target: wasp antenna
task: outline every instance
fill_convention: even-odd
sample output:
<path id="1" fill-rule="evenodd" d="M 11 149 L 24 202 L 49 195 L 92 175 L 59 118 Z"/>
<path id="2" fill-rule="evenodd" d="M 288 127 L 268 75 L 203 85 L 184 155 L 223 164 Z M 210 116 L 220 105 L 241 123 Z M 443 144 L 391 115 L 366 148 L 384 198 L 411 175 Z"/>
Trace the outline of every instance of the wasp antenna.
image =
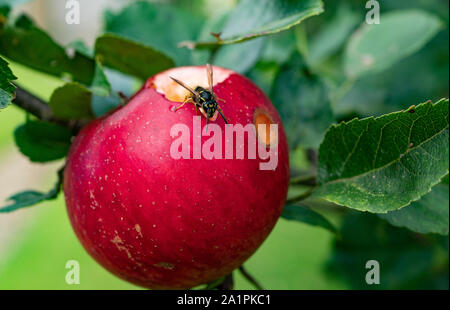
<path id="1" fill-rule="evenodd" d="M 190 87 L 184 83 L 177 79 L 170 76 L 169 75 L 170 79 L 171 79 L 181 86 L 187 90 L 193 95 L 196 97 L 197 95 L 197 93 Z"/>

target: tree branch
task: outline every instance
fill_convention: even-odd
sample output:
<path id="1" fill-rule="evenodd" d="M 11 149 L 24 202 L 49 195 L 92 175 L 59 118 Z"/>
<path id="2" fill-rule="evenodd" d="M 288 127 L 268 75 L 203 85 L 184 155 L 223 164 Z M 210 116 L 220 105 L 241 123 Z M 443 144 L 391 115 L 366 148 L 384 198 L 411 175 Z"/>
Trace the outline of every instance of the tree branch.
<path id="1" fill-rule="evenodd" d="M 75 135 L 77 134 L 86 123 L 86 121 L 64 120 L 56 118 L 53 114 L 50 107 L 47 103 L 15 84 L 16 86 L 16 95 L 12 102 L 24 110 L 38 118 L 39 120 L 44 121 L 55 123 L 67 128 Z"/>
<path id="2" fill-rule="evenodd" d="M 264 290 L 264 289 L 260 283 L 249 273 L 246 270 L 242 265 L 240 268 L 239 266 L 239 270 L 242 274 L 256 289 L 260 290 Z"/>
<path id="3" fill-rule="evenodd" d="M 35 116 L 39 119 L 45 121 L 52 121 L 53 117 L 51 110 L 47 103 L 46 103 L 40 99 L 28 92 L 16 85 L 17 86 L 15 100 L 14 98 L 13 103 Z"/>

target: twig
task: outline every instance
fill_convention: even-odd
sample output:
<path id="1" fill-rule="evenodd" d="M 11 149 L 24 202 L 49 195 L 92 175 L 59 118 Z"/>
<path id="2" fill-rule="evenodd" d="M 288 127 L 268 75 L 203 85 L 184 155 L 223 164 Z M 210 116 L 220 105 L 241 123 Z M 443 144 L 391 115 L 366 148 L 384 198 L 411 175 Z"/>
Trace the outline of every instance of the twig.
<path id="1" fill-rule="evenodd" d="M 315 188 L 316 187 L 309 188 L 306 192 L 301 194 L 297 196 L 286 200 L 286 204 L 290 204 L 303 200 L 307 198 L 311 195 Z"/>
<path id="2" fill-rule="evenodd" d="M 260 290 L 264 290 L 264 289 L 260 283 L 250 274 L 249 274 L 243 266 L 239 267 L 239 270 L 242 274 L 256 289 Z"/>
<path id="3" fill-rule="evenodd" d="M 214 37 L 216 38 L 218 44 L 220 44 L 222 42 L 221 35 L 222 33 L 220 32 L 216 33 L 214 32 L 209 33 Z"/>
<path id="4" fill-rule="evenodd" d="M 56 118 L 53 114 L 49 105 L 45 102 L 39 98 L 28 92 L 16 84 L 16 95 L 13 101 L 14 104 L 31 114 L 35 116 L 40 120 L 55 123 L 67 128 L 75 135 L 77 134 L 86 123 L 86 121 L 82 120 L 64 120 Z"/>
<path id="5" fill-rule="evenodd" d="M 13 103 L 35 116 L 39 119 L 45 121 L 52 121 L 53 115 L 49 106 L 45 102 L 28 92 L 18 86 L 17 87 L 15 100 L 14 98 Z"/>
<path id="6" fill-rule="evenodd" d="M 308 159 L 312 164 L 315 167 L 317 167 L 318 163 L 318 155 L 316 150 L 314 149 L 307 149 L 307 155 Z"/>
<path id="7" fill-rule="evenodd" d="M 230 275 L 227 275 L 223 281 L 223 282 L 216 286 L 217 289 L 220 290 L 233 290 L 234 286 L 234 282 L 232 273 L 228 274 Z"/>
<path id="8" fill-rule="evenodd" d="M 291 178 L 290 183 L 292 185 L 297 185 L 316 186 L 317 184 L 317 179 L 316 181 L 317 176 L 314 174 L 311 174 L 307 175 L 303 175 Z"/>

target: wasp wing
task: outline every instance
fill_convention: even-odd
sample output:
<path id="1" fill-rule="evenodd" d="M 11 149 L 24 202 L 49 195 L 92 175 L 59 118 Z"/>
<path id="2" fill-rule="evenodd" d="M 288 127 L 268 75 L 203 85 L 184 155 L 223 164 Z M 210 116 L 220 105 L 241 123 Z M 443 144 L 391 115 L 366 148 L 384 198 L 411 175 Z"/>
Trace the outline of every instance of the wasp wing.
<path id="1" fill-rule="evenodd" d="M 212 67 L 209 63 L 207 64 L 206 65 L 208 81 L 209 90 L 212 94 L 213 92 L 213 71 Z"/>

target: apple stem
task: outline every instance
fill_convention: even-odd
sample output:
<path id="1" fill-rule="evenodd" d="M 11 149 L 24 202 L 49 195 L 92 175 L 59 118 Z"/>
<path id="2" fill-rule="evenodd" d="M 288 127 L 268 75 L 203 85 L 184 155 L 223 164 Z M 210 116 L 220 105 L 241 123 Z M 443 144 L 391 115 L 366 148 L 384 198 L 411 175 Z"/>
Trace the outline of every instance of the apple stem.
<path id="1" fill-rule="evenodd" d="M 260 283 L 242 266 L 238 268 L 240 269 L 239 270 L 242 274 L 256 289 L 260 290 L 264 290 L 264 289 Z"/>

